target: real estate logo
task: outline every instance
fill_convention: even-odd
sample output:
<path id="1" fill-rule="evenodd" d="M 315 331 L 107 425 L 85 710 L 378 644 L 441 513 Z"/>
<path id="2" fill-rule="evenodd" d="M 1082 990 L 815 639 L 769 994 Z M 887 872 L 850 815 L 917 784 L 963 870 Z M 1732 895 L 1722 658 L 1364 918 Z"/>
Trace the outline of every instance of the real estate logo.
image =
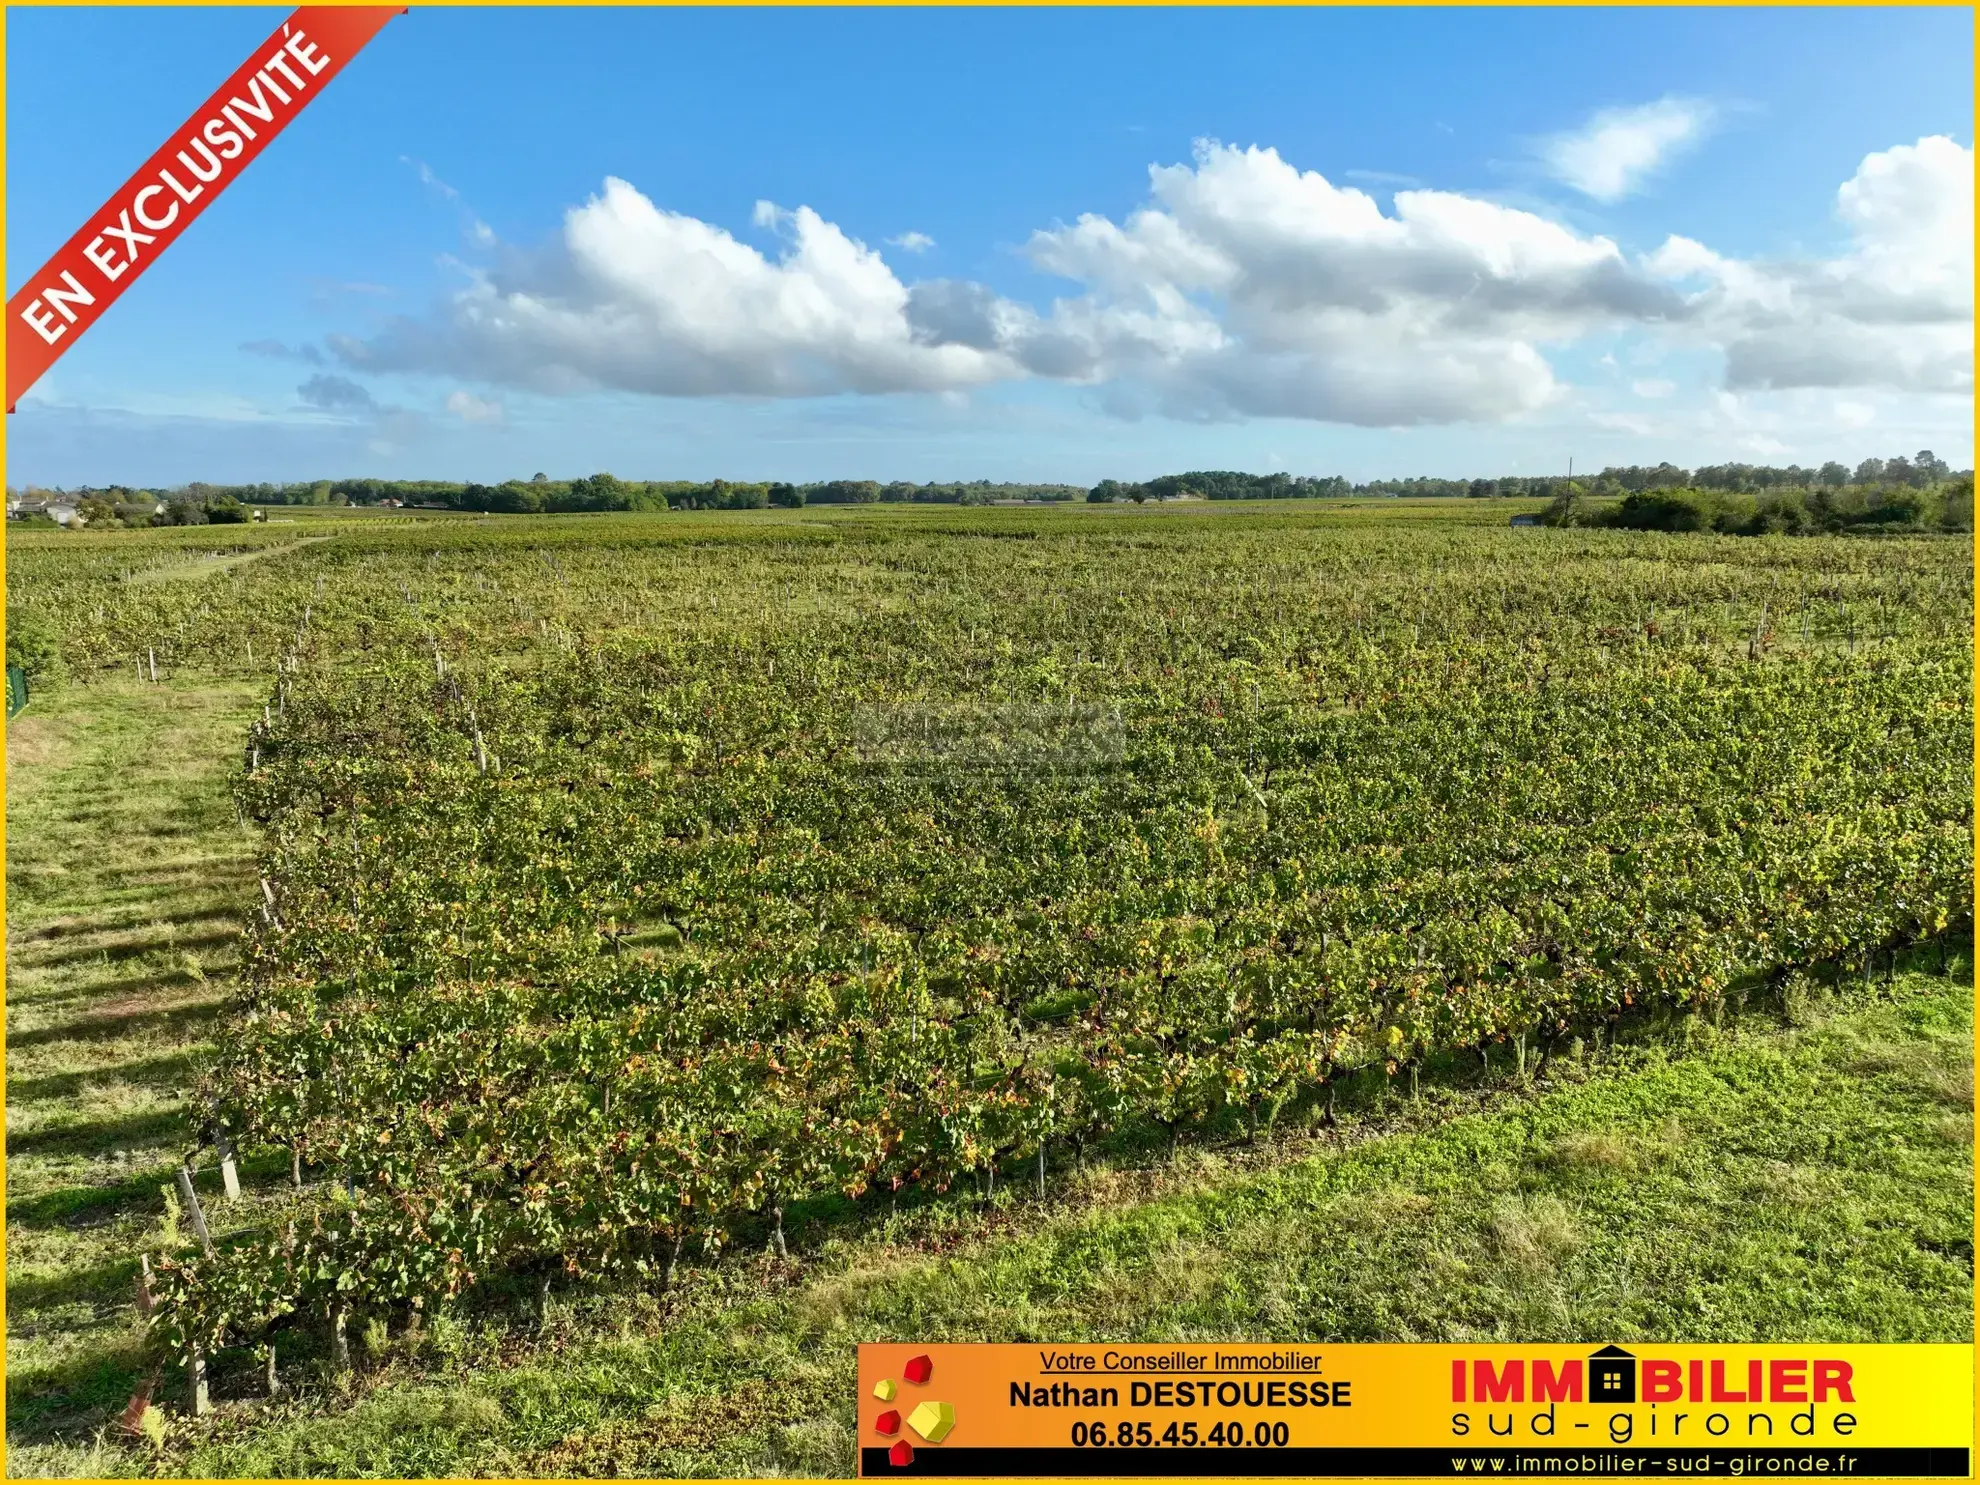
<path id="1" fill-rule="evenodd" d="M 1638 1403 L 1855 1403 L 1853 1363 L 1836 1357 L 1709 1357 L 1640 1359 L 1612 1343 L 1583 1359 L 1456 1357 L 1450 1362 L 1450 1401 L 1489 1403 L 1588 1403 L 1626 1405 Z"/>
<path id="2" fill-rule="evenodd" d="M 1602 1402 L 1631 1403 L 1636 1402 L 1636 1364 L 1634 1356 L 1614 1345 L 1607 1345 L 1590 1357 L 1590 1387 L 1595 1399 Z"/>
<path id="3" fill-rule="evenodd" d="M 1667 1474 L 1842 1473 L 1890 1477 L 1967 1476 L 1972 1435 L 1972 1351 L 1959 1345 L 1592 1344 L 1338 1345 L 1317 1343 L 983 1344 L 876 1342 L 861 1345 L 859 1471 L 868 1477 L 1292 1476 L 1410 1477 L 1472 1473 Z"/>
<path id="4" fill-rule="evenodd" d="M 875 1418 L 874 1427 L 878 1434 L 893 1441 L 888 1448 L 888 1462 L 892 1467 L 903 1468 L 915 1462 L 915 1446 L 903 1433 L 903 1429 L 927 1444 L 938 1445 L 951 1433 L 956 1421 L 956 1410 L 950 1402 L 924 1398 L 915 1403 L 904 1419 L 899 1407 L 890 1407 Z M 901 1378 L 883 1377 L 871 1389 L 872 1396 L 883 1403 L 893 1403 L 900 1399 L 902 1385 L 925 1387 L 933 1377 L 933 1361 L 927 1354 L 921 1354 L 909 1359 L 902 1368 Z"/>

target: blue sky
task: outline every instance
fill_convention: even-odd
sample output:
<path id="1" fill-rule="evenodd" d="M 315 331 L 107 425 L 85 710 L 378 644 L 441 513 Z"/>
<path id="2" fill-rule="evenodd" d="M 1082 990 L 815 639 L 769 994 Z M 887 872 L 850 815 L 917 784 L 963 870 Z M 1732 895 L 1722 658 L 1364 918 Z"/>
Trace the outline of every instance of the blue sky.
<path id="1" fill-rule="evenodd" d="M 8 426 L 10 483 L 295 479 L 356 474 L 485 479 L 606 469 L 633 478 L 1098 479 L 1213 466 L 1370 476 L 1551 471 L 1614 462 L 1856 459 L 1924 448 L 1971 463 L 1972 12 L 1964 9 L 414 10 L 396 19 L 22 402 Z M 16 288 L 287 13 L 278 9 L 48 9 L 8 14 L 8 289 Z M 99 104 L 76 106 L 75 57 L 87 57 Z"/>

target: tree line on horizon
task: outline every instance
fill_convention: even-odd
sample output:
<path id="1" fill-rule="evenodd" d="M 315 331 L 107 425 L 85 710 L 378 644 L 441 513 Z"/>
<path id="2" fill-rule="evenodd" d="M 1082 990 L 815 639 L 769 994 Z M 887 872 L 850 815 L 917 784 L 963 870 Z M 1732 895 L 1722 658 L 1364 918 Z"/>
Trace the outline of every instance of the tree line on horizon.
<path id="1" fill-rule="evenodd" d="M 1800 535 L 1847 532 L 1970 532 L 1974 530 L 1973 474 L 1966 472 L 1927 484 L 1881 482 L 1838 486 L 1772 487 L 1753 491 L 1676 487 L 1631 491 L 1618 500 L 1592 500 L 1580 491 L 1566 491 L 1552 499 L 1541 518 L 1543 524 L 1559 527 L 1593 527 L 1676 532 L 1715 532 L 1732 535 Z"/>
<path id="2" fill-rule="evenodd" d="M 200 482 L 153 490 L 119 485 L 58 490 L 27 487 L 26 496 L 63 496 L 81 503 L 98 502 L 113 516 L 149 511 L 156 500 L 169 502 L 159 524 L 183 523 L 188 513 L 257 506 L 378 506 L 386 504 L 476 512 L 517 514 L 686 510 L 728 510 L 887 503 L 978 505 L 999 501 L 1078 501 L 1086 492 L 1083 486 L 1044 483 L 975 481 L 923 484 L 851 480 L 804 483 L 727 481 L 633 481 L 605 473 L 571 479 L 553 479 L 541 472 L 528 479 L 495 484 L 362 478 L 291 483 L 227 484 Z"/>
<path id="3" fill-rule="evenodd" d="M 1569 492 L 1598 497 L 1619 496 L 1659 489 L 1695 489 L 1744 494 L 1773 490 L 1887 486 L 1924 489 L 1952 478 L 1956 472 L 1927 449 L 1913 456 L 1863 460 L 1853 469 L 1835 460 L 1816 467 L 1729 463 L 1688 469 L 1665 462 L 1652 466 L 1611 466 L 1594 475 L 1521 476 L 1463 479 L 1430 476 L 1351 483 L 1341 476 L 1319 477 L 1198 470 L 1137 482 L 1104 479 L 1086 494 L 1090 503 L 1198 498 L 1215 500 L 1360 497 L 1558 498 Z"/>
<path id="4" fill-rule="evenodd" d="M 115 485 L 52 490 L 29 485 L 23 494 L 76 500 L 94 524 L 192 524 L 246 520 L 251 506 L 402 506 L 513 514 L 795 508 L 811 505 L 924 504 L 982 505 L 997 502 L 1141 502 L 1196 498 L 1214 500 L 1429 497 L 1518 498 L 1626 497 L 1657 491 L 1695 491 L 1743 497 L 1794 491 L 1930 490 L 1972 473 L 1954 470 L 1927 449 L 1913 455 L 1863 460 L 1852 469 L 1837 461 L 1809 467 L 1728 463 L 1688 469 L 1671 464 L 1615 466 L 1581 477 L 1519 475 L 1468 479 L 1425 476 L 1352 482 L 1343 476 L 1296 476 L 1283 472 L 1192 471 L 1135 482 L 1105 479 L 1089 489 L 1063 483 L 835 480 L 806 483 L 730 481 L 629 481 L 605 472 L 566 480 L 542 474 L 495 484 L 363 477 L 290 483 L 222 484 L 197 481 L 164 489 Z"/>

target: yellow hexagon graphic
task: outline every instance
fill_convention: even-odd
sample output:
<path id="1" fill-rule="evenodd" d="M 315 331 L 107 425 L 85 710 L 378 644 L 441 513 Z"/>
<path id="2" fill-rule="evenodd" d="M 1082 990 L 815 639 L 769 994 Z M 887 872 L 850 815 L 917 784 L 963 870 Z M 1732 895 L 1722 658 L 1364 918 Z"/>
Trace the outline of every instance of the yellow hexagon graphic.
<path id="1" fill-rule="evenodd" d="M 874 1386 L 873 1394 L 876 1398 L 884 1402 L 892 1402 L 896 1396 L 898 1389 L 896 1382 L 891 1379 L 883 1379 Z"/>
<path id="2" fill-rule="evenodd" d="M 907 1419 L 908 1426 L 929 1443 L 940 1443 L 953 1428 L 955 1421 L 955 1409 L 948 1402 L 924 1401 L 915 1408 Z"/>

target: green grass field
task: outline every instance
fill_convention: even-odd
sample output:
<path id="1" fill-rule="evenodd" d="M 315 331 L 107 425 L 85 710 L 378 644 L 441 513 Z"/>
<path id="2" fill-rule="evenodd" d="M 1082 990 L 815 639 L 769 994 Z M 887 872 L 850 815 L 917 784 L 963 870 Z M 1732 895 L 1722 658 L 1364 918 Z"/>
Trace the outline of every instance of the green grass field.
<path id="1" fill-rule="evenodd" d="M 496 1285 L 412 1324 L 381 1311 L 354 1333 L 355 1372 L 339 1375 L 307 1340 L 285 1368 L 286 1397 L 267 1401 L 251 1350 L 217 1358 L 213 1415 L 171 1419 L 161 1443 L 128 1435 L 114 1421 L 153 1364 L 132 1298 L 138 1254 L 169 1249 L 163 1188 L 192 1142 L 186 1100 L 225 1016 L 256 894 L 256 833 L 240 822 L 229 790 L 270 682 L 228 644 L 202 665 L 189 641 L 155 686 L 110 665 L 38 697 L 8 728 L 8 1447 L 12 1475 L 845 1475 L 852 1469 L 853 1344 L 861 1339 L 1971 1340 L 1973 1266 L 1971 961 L 1964 944 L 1925 943 L 1861 978 L 1797 982 L 1789 996 L 1724 1018 L 1633 1029 L 1617 1046 L 1563 1052 L 1537 1087 L 1500 1060 L 1438 1067 L 1413 1100 L 1399 1086 L 1349 1088 L 1334 1127 L 1303 1111 L 1254 1143 L 1222 1125 L 1180 1145 L 1126 1138 L 1055 1174 L 1046 1199 L 1010 1180 L 986 1203 L 964 1186 L 898 1211 L 813 1209 L 793 1214 L 785 1259 L 747 1229 L 658 1300 L 635 1285 L 592 1280 L 559 1287 L 540 1320 L 523 1289 Z M 342 580 L 340 538 L 242 563 L 189 543 L 167 589 L 196 633 L 202 608 L 239 613 Z M 893 573 L 839 551 L 831 568 L 836 601 L 884 610 Z M 524 527 L 555 533 L 559 573 L 582 561 L 581 529 L 610 537 L 609 518 Z M 696 517 L 710 563 L 723 563 L 722 533 L 797 525 Z M 222 1236 L 256 1209 L 223 1205 L 209 1161 L 199 1188 Z M 1784 549 L 1680 538 L 1686 560 Z M 1091 513 L 1113 527 L 1205 518 L 1166 510 Z M 243 1172 L 252 1187 L 286 1176 L 280 1152 L 253 1152 Z M 1088 512 L 995 513 L 1045 533 Z M 104 570 L 124 559 L 107 536 L 77 549 Z M 916 510 L 898 517 L 912 531 L 970 519 Z M 66 539 L 32 537 L 43 574 Z M 1701 564 L 1698 581 L 1716 591 L 1730 578 Z M 1438 510 L 1410 508 L 1405 523 L 1438 522 Z M 111 617 L 102 646 L 126 644 Z"/>
<path id="2" fill-rule="evenodd" d="M 100 1429 L 106 1409 L 120 1410 L 140 1369 L 133 1297 L 139 1249 L 158 1231 L 164 1186 L 190 1141 L 183 1105 L 235 963 L 242 893 L 249 888 L 252 841 L 239 826 L 224 783 L 239 733 L 255 706 L 247 685 L 179 689 L 118 681 L 44 694 L 8 728 L 7 1264 L 9 1417 L 14 1439 Z"/>

